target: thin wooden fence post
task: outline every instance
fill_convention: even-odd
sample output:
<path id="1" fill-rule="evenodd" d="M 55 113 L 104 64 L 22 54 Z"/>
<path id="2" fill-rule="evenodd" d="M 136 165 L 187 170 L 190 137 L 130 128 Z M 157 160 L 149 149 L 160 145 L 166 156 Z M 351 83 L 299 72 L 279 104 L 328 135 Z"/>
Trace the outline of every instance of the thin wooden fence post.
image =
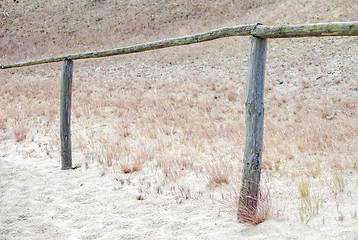
<path id="1" fill-rule="evenodd" d="M 264 81 L 267 44 L 267 39 L 252 36 L 250 39 L 248 63 L 247 92 L 245 107 L 246 132 L 245 137 L 245 147 L 243 163 L 243 173 L 239 201 L 238 218 L 246 211 L 256 211 L 260 182 L 263 139 L 264 117 Z"/>
<path id="2" fill-rule="evenodd" d="M 62 74 L 61 85 L 60 110 L 60 127 L 61 149 L 61 170 L 72 169 L 72 163 L 71 142 L 71 130 L 70 126 L 71 120 L 71 93 L 72 85 L 73 65 L 73 61 L 69 59 L 65 59 L 63 62 Z"/>

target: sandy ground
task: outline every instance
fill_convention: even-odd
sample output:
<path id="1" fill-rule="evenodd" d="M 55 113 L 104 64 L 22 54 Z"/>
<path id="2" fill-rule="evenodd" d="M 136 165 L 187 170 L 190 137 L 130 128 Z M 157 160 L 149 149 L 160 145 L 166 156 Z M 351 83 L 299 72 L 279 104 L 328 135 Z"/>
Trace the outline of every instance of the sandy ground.
<path id="1" fill-rule="evenodd" d="M 251 239 L 335 239 L 358 240 L 358 102 L 357 37 L 337 37 L 269 40 L 266 69 L 265 90 L 265 124 L 262 181 L 261 189 L 269 189 L 272 202 L 271 214 L 266 221 L 254 226 L 239 222 L 236 216 L 237 196 L 240 185 L 245 129 L 244 116 L 248 37 L 223 39 L 201 44 L 97 60 L 75 61 L 72 102 L 72 135 L 73 165 L 80 168 L 64 171 L 60 169 L 59 140 L 59 104 L 61 63 L 0 71 L 0 239 Z M 268 6 L 256 0 L 245 12 L 237 12 L 237 5 L 227 1 L 215 1 L 230 7 L 228 16 L 222 15 L 213 1 L 192 1 L 199 10 L 189 21 L 184 13 L 175 23 L 177 8 L 190 12 L 188 1 L 159 5 L 153 1 L 149 7 L 136 1 L 120 2 L 129 8 L 113 8 L 113 1 L 9 1 L 3 3 L 0 13 L 1 64 L 79 52 L 113 48 L 189 34 L 224 26 L 261 22 L 267 25 L 275 25 L 357 20 L 354 1 L 268 1 Z M 121 172 L 120 163 L 146 157 L 142 170 L 127 174 Z M 211 168 L 229 171 L 228 184 L 210 185 Z M 21 128 L 28 131 L 24 140 L 16 143 L 14 133 Z M 308 184 L 309 194 L 302 196 L 298 188 Z M 203 3 L 209 3 L 211 8 L 202 8 Z M 122 18 L 133 26 L 120 23 Z M 113 161 L 112 167 L 107 167 L 109 160 Z M 167 11 L 156 11 L 163 6 Z M 155 16 L 150 26 L 146 23 Z M 209 15 L 218 15 L 213 20 Z"/>
<path id="2" fill-rule="evenodd" d="M 74 77 L 73 110 L 73 164 L 81 167 L 74 170 L 61 171 L 58 145 L 58 83 L 48 98 L 49 86 L 59 79 L 60 65 L 47 73 L 43 67 L 33 72 L 28 69 L 4 74 L 2 80 L 6 86 L 2 100 L 5 106 L 2 110 L 8 119 L 3 119 L 3 127 L 0 144 L 1 199 L 0 204 L 0 239 L 285 239 L 358 239 L 358 178 L 355 159 L 357 142 L 354 104 L 357 100 L 354 80 L 345 80 L 338 84 L 328 85 L 329 75 L 307 87 L 299 81 L 287 79 L 283 85 L 277 82 L 279 72 L 273 71 L 276 61 L 270 60 L 268 66 L 264 161 L 269 161 L 270 167 L 264 169 L 262 175 L 262 185 L 270 190 L 272 201 L 271 216 L 261 224 L 254 226 L 241 223 L 236 219 L 236 204 L 235 200 L 240 184 L 242 154 L 244 138 L 243 131 L 244 87 L 239 89 L 234 101 L 229 101 L 228 97 L 231 86 L 244 85 L 246 60 L 236 62 L 238 58 L 216 59 L 214 61 L 163 63 L 148 64 L 140 58 L 134 61 L 130 58 L 125 61 L 114 60 L 104 65 L 105 61 L 96 68 L 86 67 L 86 63 L 77 63 Z M 123 155 L 129 149 L 134 157 L 138 154 L 135 149 L 144 144 L 152 156 L 152 160 L 146 161 L 142 170 L 125 175 L 117 165 L 104 170 L 102 165 L 98 163 L 110 150 L 112 142 L 117 140 Z M 208 186 L 208 174 L 202 169 L 213 157 L 227 167 L 234 169 L 228 185 Z M 189 167 L 174 180 L 164 176 L 162 169 L 157 164 L 187 153 L 195 160 L 194 167 Z M 332 116 L 330 105 L 322 119 L 320 108 L 324 98 L 313 104 L 323 92 L 334 97 L 346 96 L 344 101 L 336 102 L 332 120 L 325 119 Z M 22 119 L 30 128 L 25 140 L 16 142 L 12 132 L 15 125 L 14 119 Z M 304 180 L 310 183 L 310 205 L 303 205 L 304 199 L 299 195 L 298 185 Z M 176 120 L 165 130 L 163 123 L 171 118 Z M 304 79 L 315 78 L 315 72 L 310 69 Z M 189 134 L 194 131 L 202 137 L 202 147 L 199 139 Z M 342 192 L 336 179 L 343 179 Z M 104 104 L 102 100 L 108 96 L 108 91 L 112 96 Z M 229 84 L 230 76 L 238 76 Z M 346 68 L 355 68 L 350 61 Z M 152 123 L 151 115 L 159 117 Z M 41 95 L 40 101 L 31 96 Z M 48 113 L 52 111 L 56 112 L 52 118 Z M 129 126 L 127 130 L 122 128 L 125 123 Z M 305 211 L 312 212 L 301 218 Z M 176 103 L 180 107 L 170 110 Z M 290 76 L 289 68 L 284 74 Z M 127 124 L 126 119 L 135 119 Z M 202 121 L 204 115 L 208 122 Z M 126 138 L 125 131 L 130 131 Z"/>
<path id="3" fill-rule="evenodd" d="M 176 191 L 163 191 L 163 193 L 149 194 L 142 200 L 138 200 L 138 186 L 145 186 L 150 192 L 153 172 L 146 166 L 142 171 L 128 175 L 119 172 L 109 171 L 104 175 L 94 164 L 87 168 L 83 166 L 77 169 L 64 171 L 60 170 L 59 156 L 50 158 L 33 143 L 26 140 L 20 143 L 16 143 L 12 140 L 1 141 L 0 150 L 1 199 L 0 204 L 1 213 L 0 222 L 0 239 L 243 239 L 358 239 L 358 231 L 357 222 L 347 218 L 343 221 L 338 221 L 332 210 L 334 203 L 327 202 L 324 209 L 320 215 L 308 225 L 301 224 L 297 216 L 291 216 L 297 207 L 294 202 L 287 202 L 287 192 L 291 190 L 273 179 L 272 186 L 281 191 L 274 191 L 273 205 L 276 210 L 286 208 L 283 214 L 276 213 L 268 220 L 256 226 L 246 225 L 238 222 L 233 212 L 222 210 L 226 207 L 220 200 L 220 191 L 195 192 L 197 178 L 187 178 L 192 183 L 185 185 L 192 189 L 192 196 L 187 199 L 180 197 Z M 348 186 L 351 192 L 351 197 L 344 200 L 349 209 L 357 206 L 357 186 Z"/>

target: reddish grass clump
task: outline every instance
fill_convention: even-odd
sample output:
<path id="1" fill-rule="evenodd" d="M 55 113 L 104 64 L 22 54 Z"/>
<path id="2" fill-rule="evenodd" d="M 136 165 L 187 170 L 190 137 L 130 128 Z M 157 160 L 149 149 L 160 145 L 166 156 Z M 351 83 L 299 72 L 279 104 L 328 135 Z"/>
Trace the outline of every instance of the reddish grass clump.
<path id="1" fill-rule="evenodd" d="M 15 138 L 16 142 L 19 142 L 24 140 L 25 139 L 26 139 L 27 134 L 28 130 L 25 124 L 21 123 L 19 124 L 18 124 L 14 127 L 13 131 Z"/>
<path id="2" fill-rule="evenodd" d="M 238 218 L 247 224 L 256 225 L 263 222 L 267 219 L 269 218 L 271 211 L 271 198 L 270 193 L 268 190 L 266 193 L 262 193 L 262 191 L 259 191 L 257 199 L 251 199 L 247 198 L 246 203 L 239 203 L 239 207 L 237 215 Z"/>
<path id="3" fill-rule="evenodd" d="M 142 170 L 144 163 L 145 162 L 137 159 L 136 160 L 130 161 L 131 160 L 126 160 L 119 163 L 119 166 L 122 171 L 126 174 Z"/>
<path id="4" fill-rule="evenodd" d="M 204 165 L 207 173 L 206 177 L 208 178 L 209 184 L 210 185 L 216 184 L 219 185 L 224 183 L 228 184 L 229 182 L 229 173 L 227 167 L 222 163 L 214 163 L 210 164 Z"/>

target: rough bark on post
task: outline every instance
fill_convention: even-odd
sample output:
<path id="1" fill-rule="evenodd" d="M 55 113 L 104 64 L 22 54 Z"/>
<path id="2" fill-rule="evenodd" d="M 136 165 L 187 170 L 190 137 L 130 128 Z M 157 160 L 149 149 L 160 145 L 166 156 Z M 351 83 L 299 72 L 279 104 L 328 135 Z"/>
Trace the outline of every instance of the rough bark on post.
<path id="1" fill-rule="evenodd" d="M 71 131 L 70 127 L 71 119 L 71 93 L 72 85 L 73 65 L 73 61 L 69 59 L 65 59 L 63 62 L 62 75 L 61 88 L 60 111 L 60 127 L 61 149 L 61 170 L 72 169 L 72 163 L 71 142 Z"/>
<path id="2" fill-rule="evenodd" d="M 245 147 L 243 163 L 243 172 L 241 190 L 240 192 L 238 216 L 242 215 L 242 211 L 256 211 L 257 205 L 257 200 L 259 191 L 261 167 L 263 140 L 264 114 L 264 81 L 267 43 L 267 39 L 252 36 L 250 39 L 248 66 L 247 89 L 247 93 L 245 106 L 246 108 L 245 116 L 246 124 Z"/>

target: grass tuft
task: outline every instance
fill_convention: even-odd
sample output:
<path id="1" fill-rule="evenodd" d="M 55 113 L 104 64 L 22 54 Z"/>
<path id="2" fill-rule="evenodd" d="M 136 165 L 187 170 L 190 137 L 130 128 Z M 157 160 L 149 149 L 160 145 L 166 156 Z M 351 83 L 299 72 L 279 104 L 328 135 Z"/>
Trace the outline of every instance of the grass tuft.
<path id="1" fill-rule="evenodd" d="M 306 224 L 315 216 L 319 213 L 319 209 L 322 207 L 323 203 L 324 202 L 320 199 L 316 197 L 305 197 L 307 198 L 302 198 L 301 203 L 300 209 L 299 210 L 301 223 Z"/>
<path id="2" fill-rule="evenodd" d="M 337 191 L 340 192 L 344 192 L 345 186 L 345 182 L 343 174 L 341 173 L 336 172 L 333 177 L 333 181 L 335 189 L 339 190 Z"/>
<path id="3" fill-rule="evenodd" d="M 229 182 L 229 172 L 227 166 L 226 166 L 222 163 L 209 163 L 205 165 L 204 168 L 206 171 L 206 176 L 208 180 L 209 184 L 209 186 L 215 185 L 228 184 Z"/>
<path id="4" fill-rule="evenodd" d="M 27 126 L 22 122 L 19 123 L 14 126 L 13 131 L 15 138 L 16 142 L 20 142 L 27 138 L 28 129 Z"/>
<path id="5" fill-rule="evenodd" d="M 309 184 L 310 186 L 309 182 L 302 179 L 300 183 L 298 185 L 298 190 L 301 197 L 305 197 L 309 196 Z"/>
<path id="6" fill-rule="evenodd" d="M 138 158 L 134 158 L 136 159 L 126 159 L 119 162 L 118 164 L 123 173 L 127 174 L 130 173 L 136 172 L 142 170 L 144 163 L 145 162 Z"/>
<path id="7" fill-rule="evenodd" d="M 260 190 L 258 194 L 258 198 L 255 200 L 249 199 L 248 198 L 246 203 L 239 203 L 239 207 L 237 217 L 244 222 L 248 224 L 255 225 L 256 225 L 263 222 L 269 218 L 271 213 L 271 196 L 269 190 L 268 191 L 264 193 Z M 253 202 L 257 202 L 257 207 L 255 208 L 252 204 Z"/>

